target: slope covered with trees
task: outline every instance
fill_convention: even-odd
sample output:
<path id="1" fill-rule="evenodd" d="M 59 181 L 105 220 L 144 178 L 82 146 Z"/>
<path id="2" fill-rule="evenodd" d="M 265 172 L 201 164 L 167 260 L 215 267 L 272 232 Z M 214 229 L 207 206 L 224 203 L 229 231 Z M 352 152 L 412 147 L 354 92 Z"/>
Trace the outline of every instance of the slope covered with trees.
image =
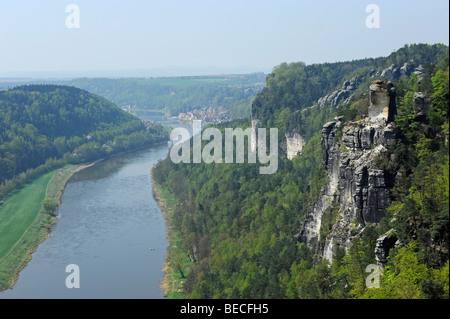
<path id="1" fill-rule="evenodd" d="M 449 208 L 448 136 L 449 128 L 448 47 L 440 45 L 411 45 L 394 52 L 388 58 L 371 59 L 342 63 L 307 66 L 301 63 L 282 64 L 268 75 L 266 86 L 253 103 L 253 115 L 261 121 L 263 127 L 296 128 L 308 139 L 302 153 L 290 161 L 280 152 L 277 172 L 272 175 L 259 175 L 259 164 L 173 164 L 169 158 L 159 163 L 153 171 L 153 179 L 164 188 L 172 192 L 179 203 L 172 214 L 170 223 L 182 238 L 184 253 L 191 261 L 191 265 L 183 270 L 187 277 L 184 283 L 184 292 L 187 297 L 200 298 L 449 298 Z M 349 104 L 336 107 L 328 105 L 312 107 L 318 99 L 356 75 L 387 68 L 393 63 L 401 65 L 412 59 L 425 66 L 425 73 L 419 82 L 415 74 L 395 80 L 397 113 L 395 123 L 399 141 L 398 147 L 382 154 L 376 159 L 378 167 L 388 172 L 400 172 L 393 186 L 392 203 L 383 220 L 373 227 L 366 227 L 360 238 L 353 241 L 348 251 L 337 250 L 331 263 L 317 255 L 311 247 L 298 241 L 302 220 L 313 202 L 319 198 L 321 188 L 327 183 L 321 160 L 321 132 L 323 124 L 338 115 L 351 122 L 367 115 L 368 100 L 367 85 L 361 85 Z M 366 284 L 366 265 L 376 264 L 374 249 L 377 238 L 392 227 L 403 245 L 392 249 L 378 289 L 370 289 Z M 420 91 L 430 104 L 427 110 L 419 110 L 413 101 L 414 93 Z M 246 128 L 251 125 L 249 118 L 225 126 Z M 333 223 L 336 212 L 331 211 L 324 217 L 326 222 Z"/>
<path id="2" fill-rule="evenodd" d="M 0 92 L 0 197 L 24 183 L 49 170 L 68 163 L 76 163 L 95 160 L 113 153 L 124 151 L 158 142 L 167 138 L 167 133 L 159 124 L 148 128 L 138 118 L 123 111 L 104 98 L 74 87 L 51 85 L 31 85 L 23 86 Z"/>

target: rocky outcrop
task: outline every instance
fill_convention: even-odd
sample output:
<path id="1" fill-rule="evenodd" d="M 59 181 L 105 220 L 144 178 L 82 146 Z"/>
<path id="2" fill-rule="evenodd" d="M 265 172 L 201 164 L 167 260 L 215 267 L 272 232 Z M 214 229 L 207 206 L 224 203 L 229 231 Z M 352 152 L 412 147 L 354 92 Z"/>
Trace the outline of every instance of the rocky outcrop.
<path id="1" fill-rule="evenodd" d="M 375 253 L 375 258 L 377 262 L 377 264 L 383 268 L 387 262 L 387 258 L 391 249 L 397 246 L 401 246 L 399 241 L 396 237 L 393 229 L 392 229 L 387 232 L 378 238 L 376 242 Z"/>
<path id="2" fill-rule="evenodd" d="M 368 111 L 370 121 L 375 123 L 380 121 L 389 122 L 393 121 L 396 112 L 394 103 L 395 99 L 395 91 L 392 82 L 384 82 L 380 80 L 372 81 L 372 82 L 369 88 L 369 93 L 370 105 Z"/>
<path id="3" fill-rule="evenodd" d="M 338 106 L 337 105 L 342 102 L 345 106 L 349 101 L 351 96 L 361 82 L 364 77 L 357 76 L 348 81 L 345 81 L 340 89 L 334 91 L 330 94 L 320 98 L 317 102 L 318 106 L 321 107 L 327 104 L 334 106 Z"/>
<path id="4" fill-rule="evenodd" d="M 251 124 L 252 128 L 251 135 L 251 148 L 252 152 L 256 152 L 257 150 L 257 129 L 260 125 L 260 120 L 258 119 L 252 114 L 251 117 Z"/>
<path id="5" fill-rule="evenodd" d="M 383 78 L 390 80 L 388 81 L 393 81 L 398 79 L 399 77 L 400 79 L 401 73 L 400 68 L 398 68 L 394 63 L 387 68 L 382 71 L 380 76 Z"/>
<path id="6" fill-rule="evenodd" d="M 381 71 L 380 77 L 386 79 L 390 81 L 394 81 L 399 79 L 400 77 L 404 76 L 408 77 L 413 73 L 417 75 L 419 79 L 423 76 L 424 72 L 424 69 L 422 65 L 418 65 L 417 66 L 413 59 L 409 61 L 403 64 L 404 65 L 400 67 L 396 66 L 398 65 L 392 64 L 387 68 Z"/>
<path id="7" fill-rule="evenodd" d="M 289 160 L 291 160 L 299 153 L 300 153 L 307 142 L 305 138 L 298 133 L 298 132 L 294 130 L 290 130 L 285 132 L 285 141 L 280 144 L 281 148 L 286 151 L 286 155 Z M 257 131 L 261 126 L 261 122 L 252 112 L 251 117 L 251 124 L 252 128 L 251 139 L 251 149 L 253 152 L 257 151 L 258 142 L 257 135 Z"/>
<path id="8" fill-rule="evenodd" d="M 337 130 L 341 124 L 341 118 L 337 118 L 336 121 L 327 123 L 323 126 L 321 143 L 322 151 L 322 163 L 327 169 L 328 183 L 321 191 L 321 195 L 318 201 L 313 204 L 310 210 L 306 215 L 299 236 L 299 240 L 306 243 L 311 247 L 319 245 L 320 235 L 320 231 L 322 224 L 322 217 L 324 213 L 331 204 L 335 202 L 339 180 L 339 156 L 340 152 L 338 147 L 335 147 L 334 142 Z"/>
<path id="9" fill-rule="evenodd" d="M 429 110 L 431 103 L 432 102 L 428 99 L 426 97 L 422 92 L 415 92 L 413 96 L 413 100 L 415 105 L 415 120 L 419 122 L 426 123 L 427 123 L 429 118 L 428 115 Z"/>
<path id="10" fill-rule="evenodd" d="M 324 125 L 322 131 L 322 162 L 326 170 L 328 181 L 327 185 L 322 189 L 321 197 L 312 207 L 305 218 L 300 235 L 300 240 L 309 244 L 317 244 L 318 253 L 330 261 L 337 246 L 348 249 L 353 238 L 360 235 L 363 230 L 368 224 L 377 224 L 385 216 L 386 210 L 390 203 L 389 179 L 385 172 L 374 165 L 374 158 L 380 153 L 395 146 L 397 140 L 395 135 L 394 124 L 387 121 L 388 115 L 381 117 L 377 116 L 373 117 L 367 117 L 357 122 L 343 123 L 341 117 Z M 381 114 L 390 114 L 390 108 L 394 106 L 389 98 L 389 92 L 377 88 L 383 88 L 386 83 L 376 83 L 377 87 L 371 95 L 371 101 L 377 108 L 382 110 Z M 324 229 L 325 225 L 322 225 L 322 219 L 326 211 L 333 210 L 338 213 L 334 218 L 331 229 Z"/>
<path id="11" fill-rule="evenodd" d="M 306 145 L 306 141 L 298 132 L 294 131 L 288 131 L 290 132 L 286 132 L 285 136 L 286 140 L 286 151 L 287 157 L 290 161 L 291 160 L 299 153 L 301 153 L 302 149 Z"/>
<path id="12" fill-rule="evenodd" d="M 417 75 L 420 82 L 421 79 L 424 75 L 425 70 L 423 66 L 421 65 L 420 65 L 416 68 L 415 68 L 413 73 Z"/>
<path id="13" fill-rule="evenodd" d="M 424 66 L 415 64 L 414 60 L 410 60 L 400 67 L 392 63 L 388 68 L 383 69 L 381 72 L 377 72 L 376 69 L 372 69 L 366 74 L 362 76 L 354 76 L 350 81 L 345 81 L 339 89 L 333 91 L 333 92 L 318 99 L 317 104 L 320 107 L 327 105 L 338 106 L 339 104 L 346 105 L 349 103 L 354 92 L 366 77 L 373 78 L 381 78 L 390 82 L 398 80 L 401 77 L 408 77 L 412 74 L 417 74 L 419 83 L 424 74 Z"/>

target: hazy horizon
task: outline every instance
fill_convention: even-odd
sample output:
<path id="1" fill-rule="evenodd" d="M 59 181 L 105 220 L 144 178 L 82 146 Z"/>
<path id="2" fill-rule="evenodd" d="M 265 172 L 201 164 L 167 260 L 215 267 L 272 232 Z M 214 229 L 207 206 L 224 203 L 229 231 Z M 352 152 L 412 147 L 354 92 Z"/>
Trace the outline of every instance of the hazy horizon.
<path id="1" fill-rule="evenodd" d="M 266 69 L 266 70 L 243 66 L 244 67 L 233 67 L 227 68 L 211 66 L 200 67 L 164 66 L 163 67 L 147 69 L 135 69 L 113 70 L 71 70 L 49 71 L 20 72 L 0 73 L 0 80 L 11 79 L 59 79 L 69 79 L 85 77 L 91 78 L 106 77 L 114 78 L 133 77 L 171 77 L 221 75 L 260 73 L 268 73 L 272 70 Z"/>
<path id="2" fill-rule="evenodd" d="M 280 63 L 301 61 L 307 64 L 344 61 L 385 56 L 407 44 L 422 43 L 432 44 L 441 43 L 448 45 L 449 30 L 448 1 L 439 0 L 429 1 L 346 1 L 345 3 L 327 0 L 313 2 L 288 0 L 276 1 L 236 0 L 220 1 L 194 0 L 150 1 L 134 0 L 128 1 L 84 0 L 62 1 L 54 0 L 24 1 L 2 0 L 0 6 L 0 78 L 137 77 L 231 74 L 262 72 L 267 73 Z M 372 2 L 379 7 L 379 27 L 369 28 L 366 23 L 368 16 L 373 13 L 365 11 Z M 77 26 L 69 25 L 74 11 L 67 10 L 73 3 L 79 11 Z"/>

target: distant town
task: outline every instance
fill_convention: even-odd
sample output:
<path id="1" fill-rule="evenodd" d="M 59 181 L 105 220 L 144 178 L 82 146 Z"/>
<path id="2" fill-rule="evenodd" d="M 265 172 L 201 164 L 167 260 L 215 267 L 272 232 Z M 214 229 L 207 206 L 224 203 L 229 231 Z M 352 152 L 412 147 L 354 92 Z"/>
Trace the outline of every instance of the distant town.
<path id="1" fill-rule="evenodd" d="M 230 120 L 228 110 L 224 106 L 220 106 L 214 109 L 210 107 L 206 110 L 202 109 L 197 109 L 184 113 L 179 113 L 177 118 L 181 120 L 201 120 L 208 123 L 220 123 L 225 122 Z"/>
<path id="2" fill-rule="evenodd" d="M 230 120 L 229 111 L 225 106 L 219 106 L 215 108 L 209 107 L 207 110 L 206 108 L 202 109 L 193 109 L 195 110 L 180 113 L 176 116 L 172 117 L 174 118 L 187 121 L 192 120 L 201 120 L 207 123 L 220 123 L 225 122 Z M 135 106 L 131 105 L 120 106 L 122 110 L 132 114 L 136 113 L 135 112 Z M 147 129 L 156 123 L 149 121 L 142 120 L 145 125 L 146 125 Z"/>

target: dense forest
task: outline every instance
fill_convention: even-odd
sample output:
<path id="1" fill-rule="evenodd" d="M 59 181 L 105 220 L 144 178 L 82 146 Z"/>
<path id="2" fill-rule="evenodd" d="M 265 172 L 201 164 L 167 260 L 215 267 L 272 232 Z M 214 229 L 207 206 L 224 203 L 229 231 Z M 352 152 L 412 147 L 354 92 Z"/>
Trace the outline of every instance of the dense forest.
<path id="1" fill-rule="evenodd" d="M 183 270 L 185 297 L 193 298 L 449 298 L 449 92 L 448 47 L 441 45 L 409 45 L 384 58 L 307 66 L 302 63 L 280 64 L 267 77 L 267 85 L 253 102 L 252 113 L 266 127 L 277 127 L 283 130 L 297 128 L 308 140 L 301 154 L 290 161 L 280 152 L 277 172 L 272 175 L 259 175 L 259 164 L 174 164 L 168 158 L 158 163 L 153 172 L 154 180 L 174 195 L 178 203 L 169 221 L 182 239 L 184 259 L 189 258 L 189 265 L 178 263 L 175 267 Z M 396 89 L 395 101 L 397 112 L 394 122 L 399 140 L 397 147 L 377 157 L 377 165 L 386 172 L 400 172 L 392 188 L 392 202 L 380 224 L 365 228 L 361 236 L 353 241 L 348 251 L 337 250 L 331 263 L 315 253 L 315 249 L 300 241 L 298 236 L 304 216 L 313 202 L 317 200 L 326 181 L 321 149 L 321 132 L 323 124 L 337 116 L 341 116 L 347 121 L 354 121 L 367 116 L 369 102 L 368 85 L 376 76 L 365 79 L 366 83 L 360 86 L 348 104 L 317 106 L 316 101 L 355 76 L 380 71 L 394 64 L 401 66 L 412 59 L 426 68 L 419 82 L 416 73 L 401 77 L 392 82 Z M 366 266 L 376 263 L 374 251 L 376 239 L 392 227 L 403 244 L 391 250 L 377 290 L 366 286 Z M 420 113 L 412 99 L 415 92 L 421 92 L 430 103 L 430 108 Z M 229 127 L 248 127 L 252 124 L 248 118 L 225 125 Z M 328 222 L 333 223 L 332 210 Z"/>
<path id="2" fill-rule="evenodd" d="M 68 163 L 78 163 L 95 160 L 115 153 L 132 149 L 159 142 L 168 138 L 167 131 L 160 125 L 147 126 L 138 118 L 125 112 L 104 98 L 74 87 L 51 85 L 25 85 L 8 90 L 0 91 L 0 199 L 11 191 L 47 171 Z"/>

